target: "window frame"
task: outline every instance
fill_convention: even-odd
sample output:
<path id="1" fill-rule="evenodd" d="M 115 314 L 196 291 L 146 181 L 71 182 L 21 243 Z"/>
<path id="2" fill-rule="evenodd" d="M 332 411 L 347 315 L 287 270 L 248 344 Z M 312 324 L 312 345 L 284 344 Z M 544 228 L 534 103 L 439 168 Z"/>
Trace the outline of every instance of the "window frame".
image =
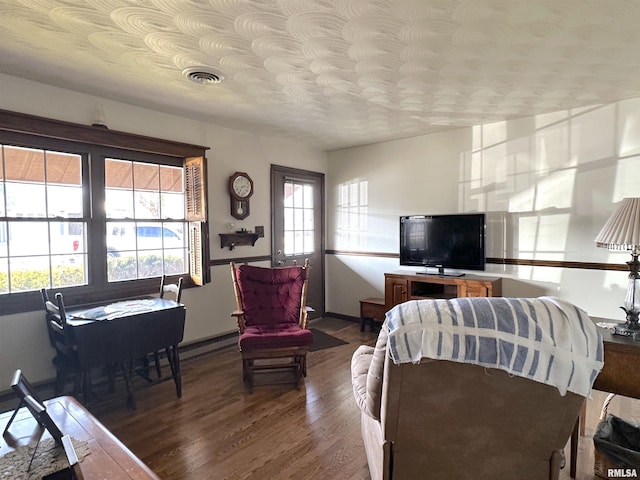
<path id="1" fill-rule="evenodd" d="M 91 201 L 96 205 L 104 204 L 105 183 L 104 178 L 104 159 L 122 157 L 129 160 L 183 167 L 186 173 L 188 168 L 197 169 L 197 175 L 190 175 L 190 181 L 185 181 L 186 202 L 192 195 L 186 191 L 197 190 L 198 204 L 195 208 L 189 203 L 185 220 L 191 238 L 192 229 L 197 228 L 199 249 L 193 248 L 190 241 L 189 248 L 188 275 L 183 276 L 183 287 L 188 288 L 210 282 L 210 269 L 207 210 L 206 153 L 207 147 L 181 143 L 110 130 L 106 128 L 81 125 L 18 113 L 0 110 L 0 142 L 31 148 L 40 148 L 81 154 L 83 185 L 88 185 L 88 189 L 83 188 L 83 202 L 86 208 Z M 105 225 L 106 217 L 105 211 L 97 213 L 85 210 L 85 217 L 89 216 L 87 226 L 87 244 L 88 254 L 87 275 L 88 285 L 58 288 L 68 305 L 82 305 L 138 296 L 157 292 L 159 287 L 158 278 L 129 280 L 109 283 L 107 279 L 106 252 L 106 238 L 98 228 Z M 4 315 L 38 310 L 43 307 L 39 291 L 0 294 L 0 310 Z M 198 264 L 196 276 L 190 271 Z"/>

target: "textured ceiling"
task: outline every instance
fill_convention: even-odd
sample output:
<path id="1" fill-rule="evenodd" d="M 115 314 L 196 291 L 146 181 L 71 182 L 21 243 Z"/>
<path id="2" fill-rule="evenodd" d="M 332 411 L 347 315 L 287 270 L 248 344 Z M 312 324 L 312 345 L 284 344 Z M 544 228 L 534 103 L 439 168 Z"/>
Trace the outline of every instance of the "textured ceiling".
<path id="1" fill-rule="evenodd" d="M 628 0 L 129 0 L 1 0 L 0 5 L 0 72 L 120 101 L 216 123 L 293 137 L 326 150 L 413 136 L 454 127 L 474 125 L 640 96 L 640 1 Z M 222 71 L 228 79 L 216 86 L 193 83 L 181 73 L 185 68 L 205 66 Z"/>

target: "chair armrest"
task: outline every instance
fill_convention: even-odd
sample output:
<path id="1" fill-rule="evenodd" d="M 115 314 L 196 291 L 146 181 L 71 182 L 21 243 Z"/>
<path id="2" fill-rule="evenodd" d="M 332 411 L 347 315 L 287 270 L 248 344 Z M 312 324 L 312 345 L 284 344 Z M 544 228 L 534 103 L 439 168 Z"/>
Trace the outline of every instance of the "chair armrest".
<path id="1" fill-rule="evenodd" d="M 244 311 L 242 310 L 234 310 L 230 315 L 236 317 L 238 328 L 238 330 L 240 334 L 244 333 L 245 328 L 246 324 L 245 325 Z"/>
<path id="2" fill-rule="evenodd" d="M 384 367 L 387 356 L 388 327 L 384 323 L 377 339 L 375 347 L 361 345 L 353 354 L 351 365 L 352 381 L 355 399 L 361 410 L 371 417 L 376 420 L 380 420 L 382 415 L 382 402 Z"/>
<path id="3" fill-rule="evenodd" d="M 308 314 L 311 310 L 311 312 L 315 311 L 310 307 L 305 307 L 301 312 L 299 325 L 301 328 L 306 329 L 307 327 L 308 318 Z"/>
<path id="4" fill-rule="evenodd" d="M 380 419 L 380 408 L 373 405 L 373 399 L 369 394 L 367 387 L 367 382 L 372 361 L 374 354 L 374 348 L 369 346 L 361 345 L 354 353 L 352 357 L 351 364 L 352 387 L 356 402 L 361 411 L 365 413 L 372 418 L 379 421 Z"/>

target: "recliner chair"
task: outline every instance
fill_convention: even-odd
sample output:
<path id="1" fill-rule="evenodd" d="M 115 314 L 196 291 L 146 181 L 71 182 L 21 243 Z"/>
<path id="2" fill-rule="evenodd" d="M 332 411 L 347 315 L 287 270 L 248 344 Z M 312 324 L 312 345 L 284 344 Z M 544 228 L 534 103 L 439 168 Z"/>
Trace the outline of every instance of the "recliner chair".
<path id="1" fill-rule="evenodd" d="M 392 358 L 403 345 L 393 342 L 411 342 L 403 333 L 389 340 L 389 313 L 374 347 L 361 345 L 352 356 L 351 370 L 354 394 L 361 413 L 361 426 L 367 459 L 372 480 L 457 479 L 491 480 L 499 479 L 556 480 L 564 461 L 563 450 L 571 434 L 585 397 L 567 390 L 564 396 L 556 387 L 498 369 L 470 363 L 422 357 L 418 363 L 409 362 L 396 364 Z M 462 329 L 471 327 L 462 324 L 459 304 L 464 300 L 451 300 Z M 556 327 L 574 323 L 575 319 L 558 316 Z M 589 339 L 591 347 L 597 352 L 597 333 Z M 485 302 L 488 309 L 500 301 L 491 299 Z M 419 332 L 418 338 L 432 327 L 425 325 Z M 486 312 L 475 310 L 475 319 L 481 318 Z M 407 323 L 408 316 L 404 315 L 401 323 Z M 416 322 L 425 321 L 424 316 Z"/>

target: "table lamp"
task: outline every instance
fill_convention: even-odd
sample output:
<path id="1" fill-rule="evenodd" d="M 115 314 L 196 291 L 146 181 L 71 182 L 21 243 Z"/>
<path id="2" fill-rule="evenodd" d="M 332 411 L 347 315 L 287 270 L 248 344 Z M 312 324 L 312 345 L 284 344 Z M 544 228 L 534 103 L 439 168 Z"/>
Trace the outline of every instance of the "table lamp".
<path id="1" fill-rule="evenodd" d="M 640 312 L 640 263 L 638 259 L 640 252 L 640 198 L 624 198 L 607 221 L 595 239 L 596 245 L 602 248 L 630 252 L 632 259 L 627 263 L 630 271 L 627 292 L 622 309 L 626 312 L 626 324 L 614 327 L 614 334 L 629 336 L 635 339 L 640 339 L 640 325 L 638 321 Z"/>

